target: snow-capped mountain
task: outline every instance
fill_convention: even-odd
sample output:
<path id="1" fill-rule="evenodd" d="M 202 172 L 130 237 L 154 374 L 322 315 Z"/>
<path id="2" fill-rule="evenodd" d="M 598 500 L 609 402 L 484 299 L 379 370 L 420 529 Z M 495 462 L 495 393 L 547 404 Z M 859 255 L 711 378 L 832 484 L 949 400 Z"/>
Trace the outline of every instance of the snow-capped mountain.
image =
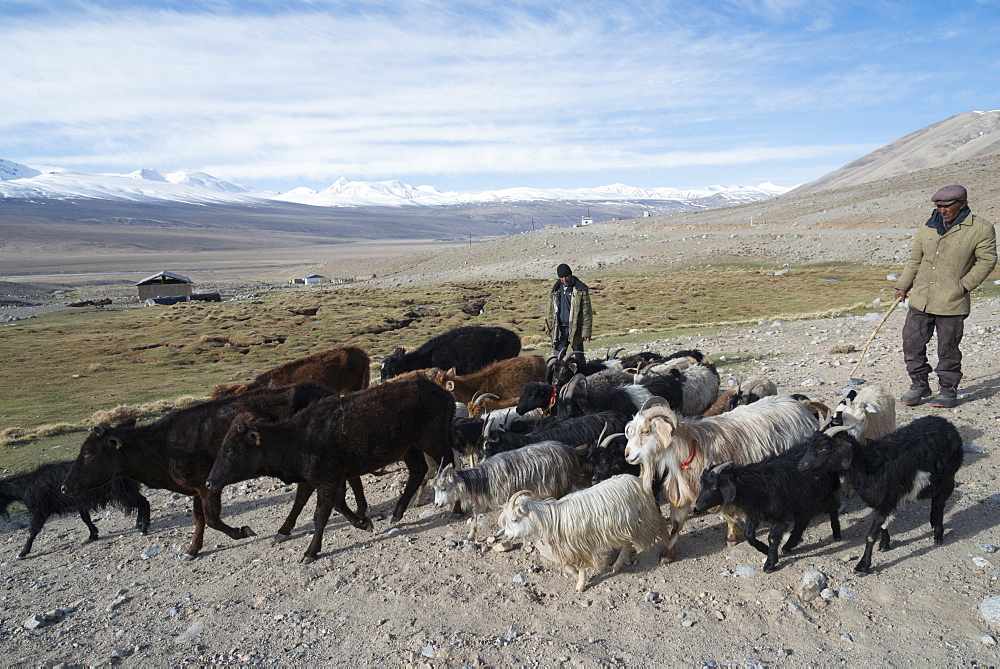
<path id="1" fill-rule="evenodd" d="M 100 174 L 80 172 L 58 167 L 28 166 L 0 158 L 0 198 L 41 199 L 91 199 L 142 202 L 225 203 L 255 201 L 262 199 L 244 186 L 223 181 L 205 173 L 193 171 L 179 171 L 166 174 L 154 169 L 140 169 L 128 174 Z"/>
<path id="2" fill-rule="evenodd" d="M 769 198 L 790 190 L 768 183 L 752 186 L 712 186 L 701 189 L 652 188 L 646 189 L 617 184 L 593 188 L 564 189 L 513 188 L 475 193 L 443 192 L 429 185 L 414 186 L 397 180 L 375 182 L 357 181 L 340 178 L 328 187 L 318 190 L 301 187 L 279 194 L 255 190 L 197 171 L 180 171 L 165 173 L 155 169 L 143 168 L 127 174 L 95 174 L 54 167 L 28 166 L 0 158 L 0 198 L 41 199 L 92 199 L 146 202 L 215 203 L 249 203 L 270 200 L 322 207 L 418 206 L 423 207 L 531 202 L 626 202 L 663 201 L 682 202 L 691 208 L 714 207 L 738 204 Z"/>

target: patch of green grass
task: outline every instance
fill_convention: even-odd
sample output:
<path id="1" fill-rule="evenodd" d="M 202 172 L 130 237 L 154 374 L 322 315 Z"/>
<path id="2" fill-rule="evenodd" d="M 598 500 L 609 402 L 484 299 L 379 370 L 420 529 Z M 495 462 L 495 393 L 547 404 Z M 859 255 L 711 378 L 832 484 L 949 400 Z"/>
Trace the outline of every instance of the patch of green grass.
<path id="1" fill-rule="evenodd" d="M 0 328 L 0 389 L 0 433 L 15 428 L 32 431 L 61 423 L 86 428 L 96 412 L 189 396 L 207 398 L 216 385 L 249 380 L 259 373 L 284 362 L 339 345 L 360 345 L 372 358 L 372 375 L 378 377 L 378 357 L 401 347 L 410 349 L 451 328 L 467 325 L 495 325 L 509 328 L 521 335 L 525 354 L 549 355 L 550 349 L 542 328 L 552 280 L 455 281 L 438 285 L 383 289 L 352 285 L 289 293 L 277 290 L 251 302 L 189 303 L 165 307 L 63 310 Z M 888 304 L 894 291 L 884 275 L 892 269 L 842 264 L 782 268 L 741 265 L 702 266 L 645 275 L 598 274 L 581 278 L 591 286 L 594 313 L 593 353 L 610 345 L 635 345 L 688 333 L 695 327 L 702 333 L 731 324 L 841 313 L 858 305 L 869 305 L 877 296 Z M 83 434 L 64 434 L 0 447 L 0 467 L 19 470 L 47 460 L 74 457 Z M 465 314 L 462 307 L 483 301 L 483 315 Z M 788 271 L 775 277 L 776 268 Z"/>

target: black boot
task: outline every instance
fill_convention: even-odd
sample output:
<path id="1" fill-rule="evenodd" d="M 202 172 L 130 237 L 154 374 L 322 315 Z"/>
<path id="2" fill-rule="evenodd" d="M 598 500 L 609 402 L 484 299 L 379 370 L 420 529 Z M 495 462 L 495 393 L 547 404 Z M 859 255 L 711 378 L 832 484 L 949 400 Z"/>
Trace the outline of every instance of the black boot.
<path id="1" fill-rule="evenodd" d="M 907 406 L 913 406 L 917 405 L 924 399 L 930 397 L 932 393 L 926 376 L 911 376 L 912 383 L 909 389 L 901 396 L 899 402 Z"/>
<path id="2" fill-rule="evenodd" d="M 931 407 L 948 408 L 953 408 L 958 405 L 957 394 L 957 386 L 951 386 L 941 384 L 937 395 L 931 403 Z"/>

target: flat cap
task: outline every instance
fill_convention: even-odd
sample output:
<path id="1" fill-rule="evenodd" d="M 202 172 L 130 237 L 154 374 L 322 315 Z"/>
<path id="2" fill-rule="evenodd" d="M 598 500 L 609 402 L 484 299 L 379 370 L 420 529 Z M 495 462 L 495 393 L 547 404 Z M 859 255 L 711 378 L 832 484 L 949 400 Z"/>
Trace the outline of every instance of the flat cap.
<path id="1" fill-rule="evenodd" d="M 966 188 L 960 185 L 951 185 L 940 189 L 932 196 L 931 200 L 936 203 L 952 203 L 956 201 L 967 201 L 967 193 Z"/>

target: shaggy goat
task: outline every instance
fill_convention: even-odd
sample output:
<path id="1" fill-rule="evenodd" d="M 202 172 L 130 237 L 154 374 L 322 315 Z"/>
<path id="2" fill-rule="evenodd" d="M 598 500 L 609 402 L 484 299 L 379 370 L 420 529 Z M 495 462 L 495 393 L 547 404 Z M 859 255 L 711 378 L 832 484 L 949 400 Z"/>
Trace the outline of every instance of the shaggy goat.
<path id="1" fill-rule="evenodd" d="M 800 471 L 832 471 L 842 474 L 845 480 L 872 510 L 864 554 L 855 567 L 855 572 L 870 573 L 872 552 L 875 541 L 879 540 L 879 551 L 888 551 L 890 542 L 887 526 L 900 503 L 931 498 L 930 520 L 935 545 L 943 543 L 943 508 L 955 485 L 955 475 L 963 461 L 962 439 L 954 424 L 939 416 L 925 416 L 865 445 L 853 437 L 846 426 L 831 427 L 825 432 L 816 432 L 808 442 L 806 452 L 799 465 Z"/>
<path id="2" fill-rule="evenodd" d="M 847 427 L 850 434 L 863 443 L 867 443 L 893 431 L 896 423 L 895 398 L 882 386 L 869 386 L 859 390 L 851 389 L 843 400 L 836 406 L 831 415 L 831 422 L 824 429 L 841 425 Z"/>
<path id="3" fill-rule="evenodd" d="M 532 501 L 530 491 L 520 491 L 511 496 L 500 514 L 499 523 L 511 540 L 536 541 L 540 553 L 562 567 L 572 566 L 577 570 L 576 592 L 582 592 L 586 583 L 585 569 L 603 566 L 605 552 L 610 549 L 621 549 L 611 571 L 618 571 L 628 559 L 632 547 L 643 552 L 661 539 L 665 540 L 670 528 L 669 523 L 662 515 L 651 493 L 639 478 L 629 475 L 620 475 L 583 490 L 571 493 L 559 500 Z"/>
<path id="4" fill-rule="evenodd" d="M 716 466 L 708 465 L 701 478 L 702 489 L 693 508 L 696 514 L 717 506 L 736 506 L 747 516 L 744 534 L 748 543 L 767 556 L 763 569 L 767 573 L 775 570 L 778 558 L 778 549 L 784 534 L 791 525 L 790 536 L 782 548 L 782 552 L 789 553 L 801 542 L 803 533 L 810 520 L 821 513 L 829 514 L 834 539 L 840 539 L 839 506 L 839 478 L 835 472 L 802 473 L 797 470 L 804 451 L 804 446 L 800 444 L 787 451 L 770 456 L 761 461 L 741 466 L 728 462 Z M 756 529 L 761 522 L 769 522 L 768 545 L 756 539 Z"/>
<path id="5" fill-rule="evenodd" d="M 576 449 L 556 441 L 548 441 L 529 445 L 521 449 L 500 453 L 483 461 L 474 468 L 457 470 L 450 464 L 439 470 L 431 482 L 435 495 L 434 502 L 439 508 L 459 502 L 463 510 L 472 514 L 469 538 L 475 541 L 479 514 L 498 509 L 517 491 L 530 488 L 537 496 L 558 498 L 589 483 L 590 475 L 589 468 Z"/>
<path id="6" fill-rule="evenodd" d="M 150 522 L 150 504 L 140 492 L 140 484 L 132 479 L 117 477 L 106 484 L 71 497 L 61 493 L 60 489 L 73 461 L 43 464 L 33 471 L 8 477 L 0 481 L 0 515 L 9 519 L 8 507 L 15 501 L 20 501 L 27 507 L 31 515 L 28 539 L 17 557 L 21 559 L 28 555 L 35 539 L 49 517 L 54 514 L 63 515 L 67 513 L 77 512 L 90 531 L 88 541 L 98 540 L 98 529 L 92 521 L 90 514 L 111 505 L 125 512 L 136 511 L 136 526 L 143 534 L 147 534 Z"/>
<path id="7" fill-rule="evenodd" d="M 664 477 L 663 491 L 671 506 L 672 527 L 670 539 L 661 557 L 669 562 L 674 558 L 678 533 L 683 526 L 698 495 L 701 475 L 708 462 L 732 461 L 741 464 L 757 461 L 768 455 L 786 450 L 809 437 L 818 427 L 818 422 L 802 402 L 787 396 L 770 396 L 746 406 L 741 406 L 719 416 L 696 419 L 680 417 L 669 407 L 651 402 L 626 427 L 628 442 L 625 453 L 628 463 L 642 466 L 642 479 L 652 490 L 655 478 Z M 727 543 L 734 546 L 738 541 L 737 509 L 726 507 L 722 512 L 728 523 Z"/>
<path id="8" fill-rule="evenodd" d="M 745 383 L 737 382 L 735 388 L 729 388 L 720 393 L 716 401 L 704 412 L 705 416 L 719 415 L 731 410 L 737 406 L 747 405 L 757 401 L 762 397 L 776 395 L 777 391 L 776 385 L 773 381 L 759 377 L 753 377 Z"/>
<path id="9" fill-rule="evenodd" d="M 624 430 L 628 417 L 614 412 L 603 412 L 563 420 L 551 421 L 541 421 L 536 428 L 526 433 L 520 433 L 509 431 L 494 435 L 487 436 L 484 456 L 489 457 L 501 452 L 518 449 L 532 443 L 553 440 L 577 446 L 592 443 L 598 440 L 605 429 L 615 432 Z"/>

